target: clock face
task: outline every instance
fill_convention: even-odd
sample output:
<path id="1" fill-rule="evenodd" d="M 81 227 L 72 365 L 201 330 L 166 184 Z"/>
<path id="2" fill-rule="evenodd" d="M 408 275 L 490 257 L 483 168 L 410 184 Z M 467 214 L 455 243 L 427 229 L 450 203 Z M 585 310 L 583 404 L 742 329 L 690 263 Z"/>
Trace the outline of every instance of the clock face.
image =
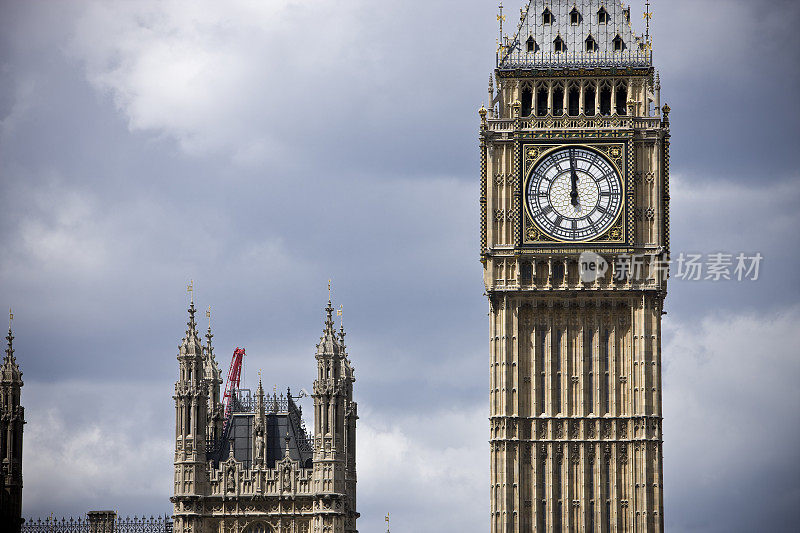
<path id="1" fill-rule="evenodd" d="M 532 169 L 527 188 L 527 203 L 531 216 L 538 227 L 554 239 L 569 242 L 577 242 L 590 240 L 600 236 L 610 228 L 622 210 L 623 198 L 621 179 L 614 167 L 606 158 L 594 151 L 580 147 L 557 149 L 546 156 Z"/>

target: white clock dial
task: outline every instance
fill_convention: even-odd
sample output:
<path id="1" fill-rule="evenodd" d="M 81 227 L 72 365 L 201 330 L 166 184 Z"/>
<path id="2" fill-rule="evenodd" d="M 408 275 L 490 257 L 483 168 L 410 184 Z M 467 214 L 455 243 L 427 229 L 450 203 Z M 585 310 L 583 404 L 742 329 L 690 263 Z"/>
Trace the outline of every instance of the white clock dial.
<path id="1" fill-rule="evenodd" d="M 623 207 L 623 198 L 621 178 L 611 163 L 599 153 L 586 148 L 576 147 L 556 150 L 547 155 L 535 166 L 530 175 L 527 188 L 527 203 L 530 214 L 537 226 L 551 237 L 560 241 L 575 242 L 591 240 L 608 231 L 618 217 Z"/>

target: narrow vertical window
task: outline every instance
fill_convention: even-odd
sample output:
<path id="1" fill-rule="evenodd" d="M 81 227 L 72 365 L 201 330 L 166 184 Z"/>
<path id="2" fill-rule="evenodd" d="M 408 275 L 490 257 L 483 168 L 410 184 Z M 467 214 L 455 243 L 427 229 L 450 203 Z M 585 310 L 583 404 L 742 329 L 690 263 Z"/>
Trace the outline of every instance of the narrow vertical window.
<path id="1" fill-rule="evenodd" d="M 537 389 L 537 396 L 539 404 L 539 412 L 543 414 L 545 413 L 545 401 L 546 397 L 545 390 L 545 358 L 546 334 L 543 330 L 540 335 L 539 352 L 538 378 Z"/>
<path id="2" fill-rule="evenodd" d="M 539 525 L 538 530 L 541 531 L 545 531 L 546 527 L 546 499 L 542 498 L 540 501 L 539 510 L 537 521 Z"/>
<path id="3" fill-rule="evenodd" d="M 574 86 L 569 89 L 568 101 L 569 113 L 570 116 L 578 116 L 580 112 L 580 91 L 578 87 Z"/>
<path id="4" fill-rule="evenodd" d="M 527 50 L 529 52 L 535 52 L 536 50 L 536 42 L 532 36 L 529 36 L 529 37 L 526 42 Z"/>
<path id="5" fill-rule="evenodd" d="M 595 52 L 597 48 L 597 44 L 594 38 L 591 35 L 586 39 L 585 44 L 585 48 L 587 52 L 592 53 L 590 52 Z"/>
<path id="6" fill-rule="evenodd" d="M 553 338 L 551 347 L 552 351 L 553 365 L 553 390 L 554 414 L 561 413 L 561 343 L 562 333 L 560 329 L 557 329 Z"/>
<path id="7" fill-rule="evenodd" d="M 532 89 L 527 87 L 522 90 L 521 97 L 521 114 L 523 117 L 527 117 L 531 115 L 533 98 Z"/>
<path id="8" fill-rule="evenodd" d="M 537 91 L 537 106 L 536 113 L 538 117 L 546 116 L 548 112 L 548 90 L 544 87 L 540 87 Z"/>
<path id="9" fill-rule="evenodd" d="M 600 92 L 600 115 L 607 116 L 611 114 L 611 88 L 605 85 Z"/>
<path id="10" fill-rule="evenodd" d="M 584 94 L 584 114 L 588 116 L 594 116 L 596 112 L 595 109 L 595 101 L 596 95 L 594 87 L 590 86 L 585 89 Z"/>
<path id="11" fill-rule="evenodd" d="M 553 89 L 553 115 L 558 116 L 562 115 L 564 111 L 563 107 L 564 91 L 562 87 L 559 86 Z M 555 264 L 553 268 L 554 276 L 559 282 L 564 281 L 560 278 L 563 277 L 563 266 L 560 262 Z M 557 269 L 560 273 L 560 277 L 556 273 Z"/>
<path id="12" fill-rule="evenodd" d="M 562 516 L 563 512 L 562 501 L 562 465 L 557 461 L 555 460 L 553 476 L 553 486 L 554 498 L 557 503 L 556 512 L 554 518 L 554 531 L 562 531 Z"/>
<path id="13" fill-rule="evenodd" d="M 566 46 L 563 40 L 559 34 L 554 41 L 554 48 L 555 52 L 565 52 L 566 50 Z"/>
<path id="14" fill-rule="evenodd" d="M 621 85 L 617 87 L 616 110 L 618 115 L 627 115 L 627 105 L 628 93 L 627 88 L 625 84 L 621 84 Z"/>
<path id="15" fill-rule="evenodd" d="M 593 463 L 589 462 L 587 465 L 587 498 L 589 502 L 588 512 L 587 510 L 588 518 L 588 531 L 594 531 L 594 507 L 595 503 L 594 486 L 594 472 Z"/>
<path id="16" fill-rule="evenodd" d="M 574 7 L 570 13 L 570 21 L 571 25 L 576 25 L 580 24 L 582 18 L 579 11 L 578 11 L 576 7 Z"/>
<path id="17" fill-rule="evenodd" d="M 625 48 L 625 44 L 623 40 L 620 36 L 621 35 L 617 35 L 613 40 L 613 45 L 614 51 L 623 51 Z"/>
<path id="18" fill-rule="evenodd" d="M 601 7 L 599 11 L 598 12 L 598 23 L 601 24 L 608 24 L 609 18 L 609 17 L 608 13 L 604 7 Z"/>
<path id="19" fill-rule="evenodd" d="M 602 386 L 604 411 L 606 414 L 610 412 L 610 371 L 609 364 L 610 366 L 609 341 L 609 332 L 607 328 L 604 332 L 602 347 L 602 356 L 603 387 Z"/>
<path id="20" fill-rule="evenodd" d="M 542 24 L 545 25 L 552 25 L 554 21 L 554 18 L 552 12 L 548 9 L 550 8 L 545 8 L 544 12 L 542 14 Z"/>
<path id="21" fill-rule="evenodd" d="M 606 531 L 611 531 L 611 489 L 610 466 L 610 457 L 605 457 L 605 470 L 604 474 L 605 480 L 605 488 L 604 492 L 605 500 L 605 519 Z"/>
<path id="22" fill-rule="evenodd" d="M 587 370 L 588 374 L 587 385 L 587 393 L 588 413 L 593 413 L 594 409 L 594 348 L 594 330 L 588 332 L 586 341 L 588 345 L 588 361 Z"/>

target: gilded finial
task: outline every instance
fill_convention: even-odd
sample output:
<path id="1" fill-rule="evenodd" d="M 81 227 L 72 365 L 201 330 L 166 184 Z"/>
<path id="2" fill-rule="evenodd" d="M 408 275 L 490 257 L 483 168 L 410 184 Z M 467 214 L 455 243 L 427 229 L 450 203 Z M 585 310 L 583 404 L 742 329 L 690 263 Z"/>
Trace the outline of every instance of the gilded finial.
<path id="1" fill-rule="evenodd" d="M 653 14 L 650 10 L 650 0 L 647 0 L 645 4 L 646 10 L 643 17 L 646 22 L 646 28 L 645 41 L 649 43 L 650 41 L 649 31 L 650 27 L 650 21 Z"/>
<path id="2" fill-rule="evenodd" d="M 332 291 L 331 284 L 332 286 L 331 279 L 329 279 L 328 282 L 329 301 L 329 304 L 332 300 L 332 296 L 331 298 Z"/>
<path id="3" fill-rule="evenodd" d="M 211 330 L 211 306 L 209 305 L 205 313 L 205 315 L 208 320 L 208 329 Z"/>
<path id="4" fill-rule="evenodd" d="M 187 287 L 187 293 L 189 293 L 190 297 L 190 304 L 193 304 L 193 300 L 194 294 L 193 295 L 194 289 L 193 284 L 193 280 L 190 280 L 190 282 Z"/>
<path id="5" fill-rule="evenodd" d="M 340 318 L 340 326 L 343 330 L 343 305 L 340 304 L 340 306 L 338 310 L 337 311 L 337 316 L 341 317 Z"/>
<path id="6" fill-rule="evenodd" d="M 498 53 L 500 53 L 503 48 L 504 39 L 503 24 L 506 18 L 503 12 L 503 4 L 501 0 L 498 7 L 499 11 L 497 16 L 497 20 L 499 23 L 499 34 L 498 45 L 499 43 Z"/>
<path id="7" fill-rule="evenodd" d="M 12 311 L 12 309 L 10 306 L 9 311 L 9 330 L 10 332 L 12 328 L 12 324 L 14 319 L 14 315 Z"/>

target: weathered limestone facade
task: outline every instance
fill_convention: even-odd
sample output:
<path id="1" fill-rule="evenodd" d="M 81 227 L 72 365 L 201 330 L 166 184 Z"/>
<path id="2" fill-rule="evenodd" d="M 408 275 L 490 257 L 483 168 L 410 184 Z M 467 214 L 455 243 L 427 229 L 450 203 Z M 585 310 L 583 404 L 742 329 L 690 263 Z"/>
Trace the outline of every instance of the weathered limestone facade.
<path id="1" fill-rule="evenodd" d="M 2 471 L 0 475 L 0 523 L 4 526 L 3 531 L 19 532 L 22 525 L 22 458 L 24 415 L 24 409 L 20 404 L 21 399 L 22 375 L 14 355 L 13 341 L 14 337 L 9 327 L 5 356 L 0 371 L 0 458 Z"/>
<path id="2" fill-rule="evenodd" d="M 251 412 L 232 412 L 233 432 L 225 433 L 223 408 L 220 399 L 220 373 L 214 357 L 209 327 L 206 346 L 202 346 L 196 328 L 194 303 L 189 308 L 189 327 L 179 349 L 179 378 L 175 386 L 176 424 L 174 509 L 174 533 L 356 533 L 356 474 L 355 459 L 357 407 L 353 399 L 354 371 L 346 352 L 343 328 L 338 332 L 334 329 L 331 302 L 327 302 L 325 327 L 316 354 L 318 372 L 313 388 L 314 410 L 314 436 L 307 439 L 300 412 L 290 395 L 265 395 L 260 379 Z M 249 411 L 237 403 L 235 411 Z"/>
<path id="3" fill-rule="evenodd" d="M 650 42 L 632 33 L 628 13 L 619 2 L 535 0 L 522 10 L 514 38 L 505 38 L 498 51 L 498 66 L 490 80 L 488 109 L 481 107 L 481 257 L 490 309 L 490 378 L 491 532 L 560 531 L 663 531 L 661 340 L 662 307 L 667 288 L 660 261 L 669 256 L 669 106 L 660 109 L 660 81 L 651 64 Z M 555 183 L 558 171 L 590 181 L 591 164 L 578 168 L 572 156 L 579 148 L 615 170 L 611 179 L 619 179 L 621 206 L 613 223 L 587 238 L 557 238 L 540 224 L 534 196 L 553 194 L 530 185 L 544 160 L 553 154 L 569 154 L 543 182 Z M 597 252 L 611 267 L 594 280 L 582 279 L 579 258 L 583 251 Z M 638 253 L 628 272 L 614 259 Z M 581 201 L 573 183 L 572 206 L 579 210 Z M 569 224 L 554 216 L 554 223 L 569 229 Z"/>

